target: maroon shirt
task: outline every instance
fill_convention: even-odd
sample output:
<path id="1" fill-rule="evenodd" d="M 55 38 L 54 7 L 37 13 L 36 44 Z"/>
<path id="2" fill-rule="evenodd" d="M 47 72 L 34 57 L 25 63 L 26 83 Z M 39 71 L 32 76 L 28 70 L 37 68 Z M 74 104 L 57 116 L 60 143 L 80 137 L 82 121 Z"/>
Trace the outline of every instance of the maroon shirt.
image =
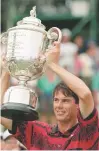
<path id="1" fill-rule="evenodd" d="M 12 133 L 15 133 L 17 126 L 17 131 L 15 135 L 14 136 L 26 146 L 28 150 L 98 150 L 99 148 L 99 131 L 98 114 L 96 110 L 95 108 L 92 113 L 85 119 L 83 120 L 80 113 L 79 112 L 78 121 L 80 122 L 70 129 L 65 133 L 64 134 L 59 131 L 57 124 L 56 126 L 52 126 L 42 122 L 37 121 L 21 122 L 17 122 L 17 124 L 14 120 L 13 124 Z"/>

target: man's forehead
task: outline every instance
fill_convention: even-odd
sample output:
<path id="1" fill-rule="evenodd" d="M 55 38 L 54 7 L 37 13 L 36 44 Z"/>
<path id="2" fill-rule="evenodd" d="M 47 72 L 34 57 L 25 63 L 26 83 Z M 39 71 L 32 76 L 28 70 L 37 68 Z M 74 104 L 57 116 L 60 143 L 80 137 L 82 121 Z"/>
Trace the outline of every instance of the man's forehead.
<path id="1" fill-rule="evenodd" d="M 67 96 L 61 97 L 56 97 L 58 96 L 54 97 L 54 99 L 59 99 L 64 100 L 62 99 L 71 100 L 74 98 L 72 97 L 65 97 Z"/>
<path id="2" fill-rule="evenodd" d="M 54 100 L 56 98 L 60 99 L 58 98 L 63 99 L 73 99 L 73 97 L 71 96 L 67 96 L 62 93 L 60 94 L 61 93 L 57 93 L 54 95 Z"/>
<path id="3" fill-rule="evenodd" d="M 58 97 L 56 96 L 60 95 L 64 97 L 70 97 L 68 95 L 63 93 L 62 90 L 59 90 L 54 93 L 54 97 Z"/>

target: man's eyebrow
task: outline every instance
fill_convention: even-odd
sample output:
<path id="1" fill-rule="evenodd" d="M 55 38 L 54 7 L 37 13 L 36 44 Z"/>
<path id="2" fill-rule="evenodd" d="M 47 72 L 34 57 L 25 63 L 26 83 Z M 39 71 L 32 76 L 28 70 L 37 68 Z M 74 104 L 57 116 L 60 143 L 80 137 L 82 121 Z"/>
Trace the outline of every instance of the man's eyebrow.
<path id="1" fill-rule="evenodd" d="M 58 97 L 54 97 L 54 99 L 60 99 Z"/>
<path id="2" fill-rule="evenodd" d="M 71 99 L 71 97 L 63 97 L 65 98 L 61 98 L 64 99 Z M 58 97 L 54 97 L 54 99 L 60 99 Z"/>

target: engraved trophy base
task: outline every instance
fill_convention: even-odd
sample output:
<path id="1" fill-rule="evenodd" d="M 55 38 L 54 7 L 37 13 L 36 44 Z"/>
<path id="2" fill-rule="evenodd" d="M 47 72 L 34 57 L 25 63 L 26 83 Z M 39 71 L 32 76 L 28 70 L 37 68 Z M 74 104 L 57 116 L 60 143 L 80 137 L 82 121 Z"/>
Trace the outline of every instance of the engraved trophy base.
<path id="1" fill-rule="evenodd" d="M 39 117 L 38 116 L 37 110 L 36 112 L 35 109 L 32 107 L 28 105 L 17 103 L 6 103 L 2 105 L 1 108 L 1 113 L 2 117 L 5 117 L 6 118 L 15 120 L 20 121 L 29 121 L 38 120 Z"/>

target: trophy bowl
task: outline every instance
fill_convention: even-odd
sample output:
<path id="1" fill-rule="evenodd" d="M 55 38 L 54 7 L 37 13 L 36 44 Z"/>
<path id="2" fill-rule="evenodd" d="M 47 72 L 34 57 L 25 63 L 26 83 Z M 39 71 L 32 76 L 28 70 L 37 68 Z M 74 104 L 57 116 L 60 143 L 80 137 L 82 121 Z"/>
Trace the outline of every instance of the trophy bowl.
<path id="1" fill-rule="evenodd" d="M 17 119 L 17 120 L 21 118 L 23 120 L 34 120 L 38 119 L 38 114 L 35 108 L 36 105 L 34 106 L 32 105 L 37 104 L 37 96 L 34 100 L 34 104 L 32 98 L 37 95 L 31 89 L 27 87 L 27 81 L 32 81 L 30 80 L 38 79 L 44 72 L 46 68 L 46 59 L 44 56 L 44 54 L 49 47 L 52 46 L 54 41 L 61 41 L 61 37 L 62 37 L 60 29 L 56 27 L 53 27 L 47 31 L 46 32 L 45 27 L 37 17 L 36 19 L 36 7 L 32 7 L 34 8 L 30 11 L 30 16 L 28 17 L 23 18 L 22 20 L 17 23 L 17 26 L 10 28 L 6 33 L 2 34 L 1 41 L 6 47 L 6 63 L 5 68 L 9 71 L 10 75 L 16 78 L 19 82 L 18 86 L 13 86 L 9 88 L 5 94 L 4 100 L 1 109 L 1 115 L 8 118 L 13 119 Z"/>

